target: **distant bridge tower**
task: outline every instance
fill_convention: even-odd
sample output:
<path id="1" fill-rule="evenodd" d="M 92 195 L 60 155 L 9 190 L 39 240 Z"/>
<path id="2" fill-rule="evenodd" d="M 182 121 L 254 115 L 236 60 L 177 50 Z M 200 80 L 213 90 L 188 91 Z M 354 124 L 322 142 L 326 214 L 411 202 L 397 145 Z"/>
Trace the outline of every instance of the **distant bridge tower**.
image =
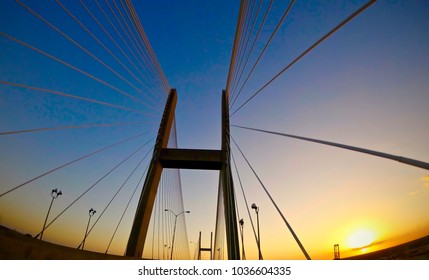
<path id="1" fill-rule="evenodd" d="M 213 232 L 211 233 L 210 242 L 210 247 L 201 247 L 201 230 L 199 233 L 198 249 L 198 253 L 197 260 L 201 260 L 201 252 L 207 251 L 205 252 L 210 252 L 210 260 L 213 260 L 213 247 L 212 249 L 213 243 Z"/>
<path id="2" fill-rule="evenodd" d="M 154 149 L 152 158 L 144 184 L 134 219 L 126 250 L 126 256 L 140 258 L 143 252 L 153 207 L 157 191 L 163 168 L 190 169 L 220 170 L 220 182 L 219 186 L 222 190 L 223 196 L 225 227 L 227 244 L 228 258 L 234 260 L 240 259 L 237 220 L 233 182 L 231 171 L 230 158 L 230 137 L 229 110 L 228 95 L 226 91 L 222 91 L 222 145 L 221 150 L 172 149 L 167 147 L 170 133 L 174 118 L 175 107 L 177 102 L 177 94 L 175 89 L 171 89 L 169 93 L 160 125 L 157 138 Z"/>
<path id="3" fill-rule="evenodd" d="M 340 253 L 339 244 L 335 244 L 334 247 L 334 260 L 339 260 L 340 258 Z"/>

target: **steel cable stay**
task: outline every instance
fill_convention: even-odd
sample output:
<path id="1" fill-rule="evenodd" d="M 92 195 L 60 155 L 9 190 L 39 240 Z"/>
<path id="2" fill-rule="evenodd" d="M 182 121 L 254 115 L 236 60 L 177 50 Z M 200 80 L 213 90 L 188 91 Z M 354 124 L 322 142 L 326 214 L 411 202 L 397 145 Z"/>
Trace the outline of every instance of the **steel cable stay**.
<path id="1" fill-rule="evenodd" d="M 225 236 L 225 226 L 223 206 L 223 192 L 221 186 L 221 180 L 219 180 L 218 189 L 218 196 L 216 210 L 216 225 L 215 230 L 213 259 L 220 259 L 220 249 L 221 247 L 223 251 L 223 240 Z"/>
<path id="2" fill-rule="evenodd" d="M 241 218 L 239 210 L 237 197 L 236 192 L 234 187 L 233 192 L 234 194 L 235 210 L 237 214 L 237 221 L 234 222 L 240 221 L 238 222 L 244 221 Z M 247 258 L 245 256 L 244 243 L 241 244 L 242 248 L 242 252 L 241 259 L 243 260 Z M 240 225 L 239 229 L 241 237 L 242 235 L 243 237 L 243 229 Z"/>
<path id="3" fill-rule="evenodd" d="M 98 82 L 127 97 L 142 104 L 147 106 L 147 104 L 142 100 L 136 97 L 131 95 L 120 89 L 93 75 L 66 62 L 56 57 L 41 50 L 22 41 L 16 38 L 2 32 L 0 32 L 0 36 L 1 35 L 17 43 L 35 51 L 62 64 L 88 77 Z"/>
<path id="4" fill-rule="evenodd" d="M 218 191 L 218 197 L 216 211 L 216 223 L 214 243 L 214 251 L 213 256 L 215 260 L 220 260 L 220 258 L 221 252 L 223 256 L 224 245 L 224 241 L 226 234 L 226 230 L 225 228 L 226 224 L 224 210 L 225 209 L 223 196 L 224 198 L 221 180 L 219 180 Z"/>
<path id="5" fill-rule="evenodd" d="M 157 79 L 157 74 L 155 70 L 154 72 L 152 67 L 144 67 L 140 62 L 140 61 L 135 53 L 126 42 L 123 36 L 119 32 L 108 16 L 97 2 L 96 3 L 97 5 L 114 29 L 118 34 L 130 52 L 143 69 L 152 76 Z M 145 80 L 147 84 L 151 84 L 150 80 L 138 69 L 134 62 L 130 61 L 130 58 L 126 55 L 122 49 L 111 36 L 112 35 L 108 34 L 111 39 L 115 44 L 127 58 L 137 70 L 140 74 Z M 155 95 L 154 89 L 149 87 L 145 84 L 145 86 L 148 92 L 146 94 L 152 102 L 159 102 L 159 98 Z M 108 2 L 105 1 L 109 8 L 109 9 L 124 31 L 124 34 L 130 39 L 129 42 L 131 42 L 136 50 L 137 50 L 133 42 L 130 38 L 126 30 L 125 30 L 116 16 Z M 130 34 L 135 38 L 134 34 L 138 34 L 134 31 L 134 33 L 129 27 L 123 15 L 120 11 L 118 7 L 115 2 L 113 2 L 117 11 L 118 11 L 122 19 L 125 23 Z M 122 8 L 124 3 L 121 2 Z M 139 47 L 138 41 L 136 42 Z M 82 4 L 82 0 L 80 0 Z M 129 17 L 127 13 L 128 19 Z M 149 96 L 149 92 L 151 93 Z M 140 57 L 141 59 L 141 54 Z"/>
<path id="6" fill-rule="evenodd" d="M 165 93 L 167 95 L 171 87 L 170 87 L 165 75 L 156 57 L 154 50 L 153 50 L 145 32 L 132 3 L 130 0 L 125 0 L 126 5 L 133 19 L 134 19 L 134 23 L 137 28 L 139 32 L 137 32 L 140 36 L 150 55 L 152 62 L 158 70 L 158 72 L 160 75 L 166 86 L 165 89 L 166 89 Z"/>
<path id="7" fill-rule="evenodd" d="M 151 61 L 151 65 L 157 69 L 156 74 L 157 72 L 159 76 L 158 76 L 161 80 L 161 84 L 164 84 L 164 92 L 166 93 L 165 98 L 168 93 L 170 89 L 170 87 L 166 78 L 157 59 L 148 39 L 146 35 L 139 19 L 133 5 L 129 0 L 125 0 L 126 7 L 127 7 L 130 14 L 134 22 L 134 24 L 138 31 L 137 33 L 143 41 L 143 45 L 144 45 L 149 55 L 149 60 Z"/>
<path id="8" fill-rule="evenodd" d="M 88 231 L 85 237 L 86 238 L 89 236 L 93 229 L 101 218 L 105 212 L 109 207 L 113 201 L 129 180 L 136 171 L 147 157 L 149 154 L 151 150 L 150 148 L 148 151 L 139 162 L 136 166 L 123 183 L 114 194 L 110 201 L 107 204 L 91 227 Z M 83 243 L 83 241 L 82 241 L 77 248 L 79 250 Z M 145 143 L 144 146 L 148 144 L 151 141 L 149 141 Z"/>
<path id="9" fill-rule="evenodd" d="M 173 179 L 177 186 L 176 188 L 178 192 L 178 197 L 179 207 L 182 211 L 185 210 L 184 202 L 183 198 L 182 183 L 180 169 L 172 169 L 171 172 L 174 177 Z M 183 242 L 180 243 L 182 247 L 185 247 L 181 250 L 184 250 L 182 254 L 185 258 L 189 259 L 189 245 L 188 247 L 189 242 L 187 232 L 186 217 L 184 216 L 182 217 L 183 221 L 182 225 L 183 229 L 184 235 L 182 235 Z M 173 121 L 173 132 L 172 137 L 173 135 L 172 147 L 174 148 L 178 148 L 176 120 L 175 118 Z"/>
<path id="10" fill-rule="evenodd" d="M 123 219 L 134 196 L 147 171 L 149 167 L 149 165 L 148 163 L 145 170 L 140 177 L 140 178 L 133 191 L 126 205 L 118 222 L 110 240 L 106 249 L 105 254 L 107 254 L 112 242 L 121 223 Z"/>
<path id="11" fill-rule="evenodd" d="M 184 242 L 179 243 L 183 246 L 185 246 L 184 250 L 185 258 L 189 253 L 189 248 L 188 246 L 189 242 L 187 232 L 186 219 L 184 215 L 183 218 L 183 227 L 184 237 L 181 237 L 185 239 Z M 179 201 L 181 205 L 181 209 L 184 209 L 183 196 L 181 180 L 180 174 L 180 170 L 176 170 L 177 174 L 178 184 L 178 191 L 180 192 L 179 197 L 180 200 Z M 190 255 L 186 258 L 189 259 Z"/>
<path id="12" fill-rule="evenodd" d="M 171 235 L 170 237 L 171 228 L 168 217 L 166 215 L 167 213 L 163 210 L 166 209 L 170 209 L 171 207 L 169 204 L 169 199 L 170 191 L 171 191 L 168 187 L 166 180 L 167 176 L 166 172 L 162 172 L 161 182 L 161 186 L 162 190 L 161 193 L 163 200 L 163 206 L 161 211 L 161 215 L 163 222 L 164 225 L 163 230 L 163 235 L 165 235 L 165 237 L 162 246 L 163 244 L 163 252 L 164 258 L 170 259 L 169 258 L 168 246 L 171 244 Z"/>
<path id="13" fill-rule="evenodd" d="M 80 3 L 91 17 L 103 31 L 114 44 L 118 49 L 121 53 L 140 75 L 143 77 L 143 75 L 135 64 L 120 46 L 112 36 L 100 22 L 98 19 L 86 4 L 81 0 L 79 0 Z M 135 79 L 142 85 L 147 87 L 146 90 L 150 90 L 149 89 L 144 82 L 137 77 L 127 66 L 126 68 L 130 75 L 132 75 L 134 79 Z M 122 60 L 119 60 L 121 63 L 122 64 Z"/>
<path id="14" fill-rule="evenodd" d="M 241 87 L 231 105 L 231 109 L 232 108 L 243 89 L 259 62 L 268 47 L 272 41 L 277 32 L 289 13 L 292 7 L 296 0 L 292 0 L 283 14 L 282 18 L 280 20 L 276 26 L 276 27 L 269 38 L 260 54 L 259 55 L 256 61 L 252 67 Z"/>
<path id="15" fill-rule="evenodd" d="M 230 115 L 231 117 L 237 113 L 241 109 L 251 100 L 263 90 L 276 79 L 283 74 L 297 62 L 315 48 L 328 38 L 333 34 L 344 26 L 349 22 L 368 8 L 377 1 L 375 0 L 370 0 L 365 4 L 358 9 L 344 20 L 332 29 L 318 40 L 312 45 L 303 52 L 296 58 L 279 72 L 272 78 L 267 82 L 258 90 L 253 94 L 244 102 Z"/>
<path id="16" fill-rule="evenodd" d="M 107 127 L 124 126 L 141 125 L 151 123 L 153 122 L 130 122 L 128 123 L 109 123 L 93 124 L 71 125 L 55 127 L 48 127 L 40 128 L 28 129 L 12 131 L 0 132 L 0 136 L 7 135 L 18 134 L 29 133 L 33 133 L 45 131 L 65 130 L 72 129 L 88 128 L 97 127 Z"/>
<path id="17" fill-rule="evenodd" d="M 81 194 L 71 203 L 64 209 L 54 218 L 47 224 L 44 230 L 45 230 L 49 227 L 63 214 L 72 206 L 85 195 L 99 183 L 119 167 L 147 145 L 149 143 L 154 140 L 152 138 L 133 152 L 126 157 L 120 162 L 116 165 L 89 187 Z M 36 238 L 42 233 L 40 232 L 34 237 Z"/>
<path id="18" fill-rule="evenodd" d="M 160 210 L 160 187 L 158 186 L 156 197 L 154 202 L 153 211 L 151 219 L 152 225 L 152 238 L 151 259 L 160 259 L 159 258 L 159 252 L 158 248 L 159 244 L 159 222 L 161 213 Z M 155 258 L 155 252 L 158 256 Z"/>
<path id="19" fill-rule="evenodd" d="M 133 24 L 132 20 L 129 14 L 129 13 L 124 5 L 123 1 L 120 1 L 122 9 L 123 9 L 124 13 L 128 19 L 128 22 L 125 18 L 123 14 L 120 10 L 118 6 L 114 0 L 113 2 L 114 4 L 116 9 L 119 13 L 123 21 L 127 27 L 129 33 L 131 34 L 140 50 L 144 53 L 145 53 L 136 37 L 136 36 L 139 37 L 139 35 L 138 31 Z M 161 81 L 161 83 L 164 83 L 164 90 L 169 87 L 165 83 L 165 81 Z M 156 72 L 158 70 L 155 70 L 153 76 L 159 78 Z M 165 95 L 162 95 L 162 100 L 165 100 Z M 129 22 L 130 24 L 127 23 Z"/>
<path id="20" fill-rule="evenodd" d="M 84 8 L 97 24 L 109 38 L 112 41 L 122 54 L 127 60 L 144 79 L 144 75 L 140 72 L 140 70 L 124 51 L 112 36 L 100 22 L 97 18 L 85 4 L 82 0 L 79 0 L 80 3 Z M 146 87 L 146 91 L 148 92 L 152 92 L 152 89 L 149 88 L 146 83 L 145 83 L 138 78 L 128 67 L 127 70 L 142 86 Z M 153 102 L 154 102 L 151 98 L 147 99 Z M 148 98 L 151 95 L 147 94 Z"/>
<path id="21" fill-rule="evenodd" d="M 108 36 L 111 40 L 121 52 L 127 59 L 144 80 L 148 83 L 147 77 L 140 70 L 140 69 L 134 62 L 125 52 L 119 45 L 109 32 L 108 32 L 104 26 L 83 2 L 84 1 L 80 0 L 80 2 L 86 9 L 91 16 L 97 23 L 100 27 Z M 95 3 L 105 18 L 113 28 L 113 29 L 128 49 L 131 55 L 133 55 L 136 60 L 138 59 L 129 47 L 125 40 L 117 29 L 114 25 L 109 17 L 104 10 L 96 0 Z"/>
<path id="22" fill-rule="evenodd" d="M 26 185 L 43 177 L 61 169 L 65 167 L 73 164 L 82 160 L 90 157 L 94 155 L 112 148 L 116 146 L 120 145 L 138 138 L 143 136 L 144 135 L 150 133 L 148 132 L 144 132 L 139 134 L 138 134 L 126 139 L 107 146 L 90 153 L 73 160 L 63 164 L 50 170 L 43 173 L 10 189 L 7 191 L 0 194 L 0 198 L 5 195 L 14 191 Z"/>
<path id="23" fill-rule="evenodd" d="M 249 219 L 251 223 L 252 228 L 254 235 L 256 244 L 258 244 L 258 239 L 256 231 L 253 220 L 250 213 L 249 206 L 245 192 L 243 186 L 237 165 L 233 153 L 231 152 L 232 157 L 234 166 L 240 186 L 245 203 L 245 204 Z"/>
<path id="24" fill-rule="evenodd" d="M 107 13 L 101 6 L 98 2 L 99 1 L 95 1 L 95 2 L 100 10 L 113 28 L 121 39 L 122 41 L 136 61 L 140 66 L 142 69 L 146 69 L 141 62 L 136 54 L 131 48 L 130 46 L 125 39 L 124 36 L 120 35 L 123 33 L 121 33 L 113 22 L 111 18 Z M 112 9 L 107 1 L 104 0 L 104 1 L 108 7 L 111 13 L 115 16 L 112 12 Z M 144 76 L 143 73 L 142 76 Z"/>
<path id="25" fill-rule="evenodd" d="M 229 195 L 227 195 L 227 199 L 225 200 L 224 198 L 224 206 L 226 202 L 226 204 L 228 208 L 226 208 L 231 210 L 229 211 L 234 211 L 237 209 L 234 207 L 235 199 L 234 201 L 235 196 L 235 192 L 234 188 L 232 188 L 234 196 L 234 198 Z M 231 150 L 230 147 L 231 147 L 230 143 L 230 139 L 231 135 L 230 132 L 230 128 L 228 127 L 225 132 L 226 134 L 226 145 L 227 149 L 226 153 L 230 163 L 231 154 Z M 235 227 L 232 225 L 238 221 L 231 219 L 226 219 L 225 224 L 226 228 L 230 228 L 231 229 Z M 227 169 L 229 168 L 229 173 L 230 173 L 226 180 L 233 180 L 232 178 L 231 169 L 231 165 L 229 162 Z M 223 180 L 219 183 L 223 185 Z M 230 185 L 232 185 L 232 182 L 229 182 Z M 228 245 L 228 241 L 227 239 L 227 243 Z M 225 190 L 224 187 L 223 190 Z M 223 250 L 222 253 L 223 255 Z"/>
<path id="26" fill-rule="evenodd" d="M 253 52 L 255 46 L 263 27 L 264 26 L 269 13 L 273 4 L 274 0 L 271 0 L 269 5 L 259 26 L 258 30 L 256 34 L 249 52 L 247 56 L 246 60 L 239 77 L 237 82 L 231 92 L 231 97 L 230 99 L 235 101 L 237 99 L 232 97 L 236 94 L 236 90 L 240 82 L 245 69 L 246 69 L 248 63 L 250 58 L 250 56 Z M 230 104 L 229 109 L 231 109 L 231 105 Z"/>
<path id="27" fill-rule="evenodd" d="M 156 203 L 158 214 L 155 220 L 154 226 L 154 230 L 155 230 L 155 226 L 157 226 L 157 254 L 157 259 L 162 259 L 160 256 L 160 239 L 161 241 L 160 235 L 164 233 L 159 229 L 161 228 L 163 220 L 163 207 L 164 205 L 162 201 L 163 199 L 162 195 L 163 195 L 162 189 L 163 187 L 162 177 L 158 189 Z M 152 240 L 155 240 L 154 236 Z M 153 246 L 155 242 L 153 242 L 152 245 Z M 154 259 L 153 256 L 152 259 Z"/>
<path id="28" fill-rule="evenodd" d="M 152 234 L 151 259 L 154 259 L 154 255 L 155 237 L 155 230 L 157 225 L 157 221 L 158 207 L 158 200 L 159 196 L 157 195 L 154 202 L 153 211 L 151 219 L 152 225 Z"/>
<path id="29" fill-rule="evenodd" d="M 167 241 L 166 240 L 166 224 L 165 215 L 163 214 L 161 214 L 161 231 L 162 236 L 161 239 L 162 255 L 162 257 L 163 261 L 166 257 L 165 249 Z M 164 183 L 164 172 L 161 176 L 160 184 L 161 190 L 160 188 L 160 193 L 162 201 L 161 212 L 162 213 L 163 210 L 162 209 L 165 209 L 166 205 L 166 195 Z"/>
<path id="30" fill-rule="evenodd" d="M 163 169 L 160 185 L 162 191 L 158 190 L 158 195 L 162 195 L 163 206 L 160 208 L 161 216 L 163 227 L 163 243 L 158 242 L 158 246 L 163 249 L 164 258 L 171 259 L 171 251 L 173 248 L 173 259 L 179 259 L 188 258 L 189 251 L 188 247 L 184 248 L 187 244 L 187 235 L 185 217 L 179 216 L 177 222 L 177 229 L 174 230 L 175 217 L 163 210 L 168 209 L 176 213 L 182 212 L 184 208 L 183 204 L 183 200 L 181 187 L 180 170 L 176 169 Z M 177 136 L 176 123 L 174 118 L 168 145 L 171 148 L 177 148 Z M 176 233 L 175 237 L 174 248 L 172 242 L 175 231 Z M 165 252 L 165 250 L 169 250 L 169 252 Z M 177 242 L 182 240 L 184 242 Z"/>
<path id="31" fill-rule="evenodd" d="M 242 74 L 238 75 L 238 73 L 243 73 L 244 69 L 245 66 L 242 66 L 243 61 L 244 57 L 250 57 L 251 51 L 250 49 L 248 52 L 248 46 L 256 25 L 256 24 L 262 4 L 263 0 L 259 0 L 259 4 L 255 13 L 253 13 L 254 6 L 252 9 L 251 15 L 249 19 L 249 23 L 251 26 L 248 33 L 245 37 L 245 42 L 244 51 L 242 51 L 242 53 L 239 57 L 238 63 L 238 67 L 235 74 L 234 75 L 234 79 L 232 83 L 231 95 L 233 93 Z M 231 96 L 231 100 L 232 98 L 234 96 Z"/>
<path id="32" fill-rule="evenodd" d="M 160 185 L 162 189 L 160 193 L 158 190 L 158 196 L 162 196 L 163 203 L 159 207 L 159 216 L 161 220 L 158 224 L 158 228 L 161 222 L 163 224 L 162 229 L 162 244 L 159 237 L 157 246 L 158 254 L 158 259 L 162 257 L 158 250 L 161 246 L 163 253 L 163 258 L 170 259 L 170 253 L 172 249 L 174 253 L 173 259 L 181 256 L 180 249 L 180 246 L 179 249 L 176 241 L 173 248 L 172 243 L 175 230 L 177 235 L 178 230 L 174 228 L 173 216 L 166 211 L 171 211 L 175 213 L 183 211 L 183 207 L 177 206 L 174 200 L 178 198 L 177 191 L 177 183 L 172 176 L 172 170 L 168 169 L 163 171 L 162 179 Z M 179 222 L 178 226 L 181 227 Z M 155 239 L 152 240 L 155 242 Z"/>
<path id="33" fill-rule="evenodd" d="M 168 222 L 168 229 L 169 241 L 168 245 L 171 247 L 169 247 L 169 251 L 170 253 L 172 249 L 171 245 L 172 243 L 172 239 L 173 233 L 172 235 L 173 229 L 173 224 L 172 217 L 170 214 L 169 216 L 167 212 L 164 212 L 165 215 Z M 165 184 L 166 186 L 169 190 L 169 200 L 168 207 L 165 209 L 170 209 L 174 208 L 173 201 L 173 197 L 174 195 L 172 187 L 169 183 L 168 176 L 168 174 L 166 174 L 165 180 Z M 171 255 L 170 254 L 169 252 L 167 257 Z"/>
<path id="34" fill-rule="evenodd" d="M 95 3 L 100 11 L 101 11 L 105 18 L 109 23 L 116 33 L 120 38 L 130 53 L 134 58 L 136 62 L 140 65 L 140 67 L 150 74 L 150 71 L 148 71 L 138 58 L 135 53 L 131 48 L 117 28 L 113 23 L 112 21 L 106 12 L 96 0 Z M 150 84 L 145 74 L 144 76 L 138 69 L 138 71 L 143 78 L 144 79 L 145 79 L 148 84 Z"/>
<path id="35" fill-rule="evenodd" d="M 173 259 L 188 258 L 189 249 L 184 249 L 183 246 L 188 246 L 186 227 L 186 219 L 184 214 L 180 216 L 180 213 L 184 213 L 184 207 L 182 198 L 181 193 L 181 185 L 178 174 L 179 169 L 168 169 L 166 173 L 166 183 L 172 191 L 172 202 L 170 208 L 164 208 L 174 212 L 177 217 L 174 217 L 174 223 L 173 220 L 173 216 L 169 214 L 171 223 L 173 227 L 172 231 L 170 229 L 170 233 L 172 232 L 172 240 L 175 240 L 171 247 L 173 251 Z"/>
<path id="36" fill-rule="evenodd" d="M 275 135 L 285 137 L 293 138 L 297 139 L 331 146 L 335 147 L 354 151 L 392 160 L 397 161 L 401 163 L 429 170 L 429 163 L 414 159 L 401 156 L 394 155 L 378 151 L 347 145 L 318 139 L 299 136 L 277 132 L 248 127 L 235 125 L 230 125 L 238 128 L 245 129 Z"/>
<path id="37" fill-rule="evenodd" d="M 240 34 L 239 43 L 237 52 L 237 56 L 235 58 L 234 67 L 234 71 L 232 74 L 232 82 L 231 80 L 232 85 L 234 84 L 236 77 L 237 72 L 239 71 L 240 65 L 240 58 L 242 57 L 242 53 L 245 52 L 245 48 L 243 48 L 243 46 L 250 31 L 249 28 L 249 22 L 251 18 L 251 14 L 253 11 L 253 9 L 255 1 L 245 1 L 244 16 L 242 19 Z M 249 8 L 248 2 L 251 2 Z"/>
<path id="38" fill-rule="evenodd" d="M 127 111 L 136 113 L 138 114 L 147 115 L 147 112 L 142 111 L 133 109 L 126 107 L 109 103 L 106 102 L 79 96 L 49 89 L 32 86 L 19 83 L 15 83 L 7 81 L 1 80 L 0 79 L 0 84 L 11 86 L 13 87 L 29 89 L 34 91 L 38 91 L 52 94 L 70 98 L 84 101 L 101 105 Z"/>
<path id="39" fill-rule="evenodd" d="M 171 253 L 172 249 L 174 253 L 173 241 L 174 230 L 174 226 L 173 216 L 168 213 L 167 211 L 163 210 L 166 217 L 169 223 L 168 233 L 169 235 L 169 244 L 168 242 L 169 247 L 169 251 L 167 255 L 168 259 L 172 260 L 173 259 L 170 253 Z M 174 190 L 172 184 L 170 184 L 170 178 L 169 173 L 167 170 L 165 178 L 165 183 L 164 183 L 170 191 L 169 198 L 169 205 L 164 209 L 176 209 L 176 207 L 174 204 Z"/>
<path id="40" fill-rule="evenodd" d="M 139 33 L 137 28 L 134 23 L 131 17 L 130 12 L 124 4 L 124 2 L 122 1 L 120 1 L 122 8 L 128 19 L 128 21 L 133 30 L 130 30 L 130 33 L 134 34 L 138 35 L 137 36 L 140 40 L 141 43 L 142 41 L 142 40 Z M 163 81 L 164 86 L 164 90 L 167 89 L 168 89 L 167 93 L 166 91 L 167 94 L 165 94 L 161 95 L 161 100 L 165 102 L 166 98 L 166 95 L 167 95 L 170 87 L 167 80 L 162 72 L 162 69 L 158 68 L 157 67 L 157 71 L 161 71 L 160 75 Z"/>
<path id="41" fill-rule="evenodd" d="M 43 22 L 56 31 L 76 46 L 90 56 L 115 75 L 132 87 L 137 91 L 141 91 L 134 85 L 117 72 L 92 53 L 74 40 L 59 29 L 49 22 L 39 14 L 21 2 L 17 1 L 18 3 L 38 18 L 42 20 Z M 72 14 L 57 0 L 56 0 L 59 5 L 89 34 L 107 51 L 118 61 L 117 57 L 112 54 L 90 31 Z M 62 63 L 67 66 L 71 64 L 66 64 Z M 147 106 L 151 106 L 150 105 L 143 103 Z M 144 102 L 141 99 L 140 102 Z M 140 99 L 134 97 L 138 100 Z M 56 60 L 59 62 L 61 61 Z M 85 73 L 80 72 L 83 74 Z M 49 57 L 52 58 L 54 57 Z"/>
<path id="42" fill-rule="evenodd" d="M 160 79 L 158 75 L 157 70 L 153 68 L 153 65 L 149 63 L 146 57 L 147 53 L 142 49 L 140 44 L 138 42 L 134 34 L 131 30 L 128 24 L 123 15 L 117 6 L 115 1 L 112 1 L 121 18 L 128 30 L 128 33 L 125 28 L 122 24 L 120 20 L 116 15 L 111 7 L 108 3 L 109 2 L 105 1 L 111 9 L 112 14 L 116 17 L 115 18 L 124 32 L 127 36 L 134 48 L 143 60 L 147 62 L 148 66 L 153 70 L 154 75 L 159 81 L 159 85 L 162 90 L 162 79 Z M 132 38 L 131 38 L 129 34 L 131 34 Z"/>
<path id="43" fill-rule="evenodd" d="M 166 174 L 163 172 L 160 183 L 160 193 L 159 193 L 161 200 L 160 210 L 161 228 L 161 242 L 158 241 L 158 246 L 161 246 L 162 250 L 162 259 L 166 259 L 169 255 L 166 251 L 166 245 L 171 243 L 167 240 L 167 236 L 168 232 L 167 227 L 167 221 L 164 209 L 168 209 L 167 203 L 166 180 Z"/>
<path id="44" fill-rule="evenodd" d="M 162 196 L 161 190 L 158 186 L 157 199 L 158 213 L 157 222 L 157 258 L 158 260 L 161 259 L 160 254 L 160 240 L 161 240 L 160 236 L 162 233 L 161 229 L 162 221 L 162 200 L 161 202 Z"/>
<path id="45" fill-rule="evenodd" d="M 122 65 L 127 72 L 132 73 L 129 69 L 129 68 L 125 66 L 119 58 L 111 52 L 109 48 L 108 48 L 101 42 L 99 38 L 98 38 L 73 14 L 58 0 L 55 0 L 60 7 L 71 17 L 72 17 L 74 21 L 92 37 L 101 47 L 105 50 L 120 64 Z M 137 92 L 141 92 L 141 89 L 138 88 L 133 84 L 124 78 L 119 74 L 115 71 L 109 67 L 108 69 L 113 73 L 122 79 L 128 84 L 134 88 Z M 55 30 L 59 32 L 63 35 L 64 33 L 59 31 L 56 27 Z M 100 60 L 96 57 L 92 57 L 98 61 Z M 80 44 L 76 45 L 80 48 L 81 46 Z M 71 39 L 68 35 L 66 38 Z M 71 42 L 75 43 L 75 41 L 71 40 Z M 86 49 L 81 49 L 86 52 Z M 45 23 L 49 24 L 51 26 L 48 22 Z M 140 80 L 137 81 L 141 82 Z"/>
<path id="46" fill-rule="evenodd" d="M 160 184 L 161 188 L 161 192 L 163 201 L 163 209 L 168 208 L 167 202 L 168 204 L 168 189 L 166 188 L 165 181 L 165 173 L 163 172 L 161 176 Z M 168 222 L 167 217 L 166 217 L 164 212 L 162 212 L 163 226 L 163 233 L 164 237 L 163 238 L 163 242 L 164 250 L 168 250 L 167 249 L 164 245 L 170 244 L 168 238 Z M 164 257 L 169 254 L 168 253 L 163 251 Z"/>
<path id="47" fill-rule="evenodd" d="M 239 14 L 236 25 L 234 41 L 230 61 L 226 87 L 227 92 L 229 92 L 233 76 L 237 51 L 241 35 L 242 24 L 242 20 L 244 9 L 244 5 L 245 1 L 241 1 L 240 4 Z"/>
<path id="48" fill-rule="evenodd" d="M 311 260 L 311 259 L 301 242 L 289 223 L 276 203 L 272 197 L 252 166 L 232 136 L 231 137 L 231 138 L 248 165 L 259 182 L 262 187 L 274 206 L 281 217 L 285 223 L 290 232 L 303 253 L 307 260 Z"/>
<path id="49" fill-rule="evenodd" d="M 131 38 L 130 36 L 125 29 L 120 20 L 114 11 L 112 7 L 109 3 L 108 1 L 104 0 L 105 3 L 109 9 L 111 14 L 115 17 L 114 18 L 119 25 L 119 27 L 123 30 L 123 34 L 128 38 L 128 42 L 130 42 L 132 47 L 133 47 L 137 54 L 136 59 L 137 57 L 138 56 L 143 63 L 147 65 L 145 66 L 141 65 L 144 69 L 148 69 L 146 67 L 147 67 L 151 68 L 147 62 L 139 51 L 134 42 Z M 156 74 L 153 70 L 149 70 L 155 77 L 156 75 Z M 158 86 L 162 87 L 159 83 Z"/>
<path id="50" fill-rule="evenodd" d="M 251 50 L 247 51 L 248 49 L 248 45 L 252 36 L 254 33 L 255 26 L 258 18 L 259 18 L 259 15 L 263 0 L 259 0 L 259 4 L 255 13 L 254 14 L 252 13 L 250 18 L 249 21 L 251 25 L 251 28 L 250 28 L 245 40 L 245 50 L 242 54 L 239 59 L 239 66 L 234 76 L 234 79 L 232 83 L 231 94 L 233 93 L 237 85 L 237 83 L 240 77 L 236 78 L 238 73 L 241 73 L 245 70 L 242 66 L 242 64 L 244 57 L 249 57 L 251 53 Z M 232 98 L 234 96 L 231 96 L 231 100 Z"/>
<path id="51" fill-rule="evenodd" d="M 172 237 L 171 233 L 172 231 L 171 217 L 169 214 L 167 217 L 167 214 L 164 210 L 163 215 L 165 220 L 166 226 L 166 246 L 167 244 L 166 252 L 166 256 L 168 260 L 170 255 L 169 253 Z M 166 205 L 164 209 L 170 209 L 172 208 L 171 201 L 172 191 L 170 187 L 167 183 L 166 175 L 163 171 L 164 178 L 163 179 L 163 185 L 167 192 L 166 195 Z"/>

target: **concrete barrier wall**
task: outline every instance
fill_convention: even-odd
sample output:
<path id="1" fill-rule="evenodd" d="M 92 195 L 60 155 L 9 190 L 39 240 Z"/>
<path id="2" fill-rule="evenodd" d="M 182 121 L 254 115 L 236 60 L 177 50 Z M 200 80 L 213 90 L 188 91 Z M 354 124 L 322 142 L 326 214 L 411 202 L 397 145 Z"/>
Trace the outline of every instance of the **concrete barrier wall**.
<path id="1" fill-rule="evenodd" d="M 75 249 L 39 240 L 19 233 L 4 227 L 0 227 L 0 259 L 7 260 L 5 259 L 14 260 L 120 260 L 133 259 L 128 257 L 92 252 Z"/>

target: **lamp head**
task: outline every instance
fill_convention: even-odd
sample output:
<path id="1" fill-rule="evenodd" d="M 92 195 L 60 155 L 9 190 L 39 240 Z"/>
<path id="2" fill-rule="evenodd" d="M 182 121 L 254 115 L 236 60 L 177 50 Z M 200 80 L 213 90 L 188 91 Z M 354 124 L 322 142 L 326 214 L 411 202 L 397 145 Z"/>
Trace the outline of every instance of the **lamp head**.
<path id="1" fill-rule="evenodd" d="M 254 202 L 251 206 L 251 208 L 256 210 L 258 208 Z"/>
<path id="2" fill-rule="evenodd" d="M 185 213 L 190 213 L 190 211 L 185 211 Z"/>

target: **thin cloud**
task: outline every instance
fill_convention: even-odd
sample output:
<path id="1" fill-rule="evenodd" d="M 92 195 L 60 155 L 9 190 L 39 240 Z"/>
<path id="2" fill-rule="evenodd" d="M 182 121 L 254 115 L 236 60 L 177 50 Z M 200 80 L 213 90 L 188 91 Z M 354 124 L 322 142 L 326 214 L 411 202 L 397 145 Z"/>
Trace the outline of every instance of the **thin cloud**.
<path id="1" fill-rule="evenodd" d="M 429 188 L 429 175 L 425 176 L 420 179 L 423 181 L 423 185 L 425 188 Z"/>
<path id="2" fill-rule="evenodd" d="M 409 193 L 410 196 L 414 196 L 415 195 L 420 194 L 429 190 L 429 175 L 427 175 L 421 178 L 420 179 L 422 183 L 422 186 L 418 189 L 414 191 Z"/>

